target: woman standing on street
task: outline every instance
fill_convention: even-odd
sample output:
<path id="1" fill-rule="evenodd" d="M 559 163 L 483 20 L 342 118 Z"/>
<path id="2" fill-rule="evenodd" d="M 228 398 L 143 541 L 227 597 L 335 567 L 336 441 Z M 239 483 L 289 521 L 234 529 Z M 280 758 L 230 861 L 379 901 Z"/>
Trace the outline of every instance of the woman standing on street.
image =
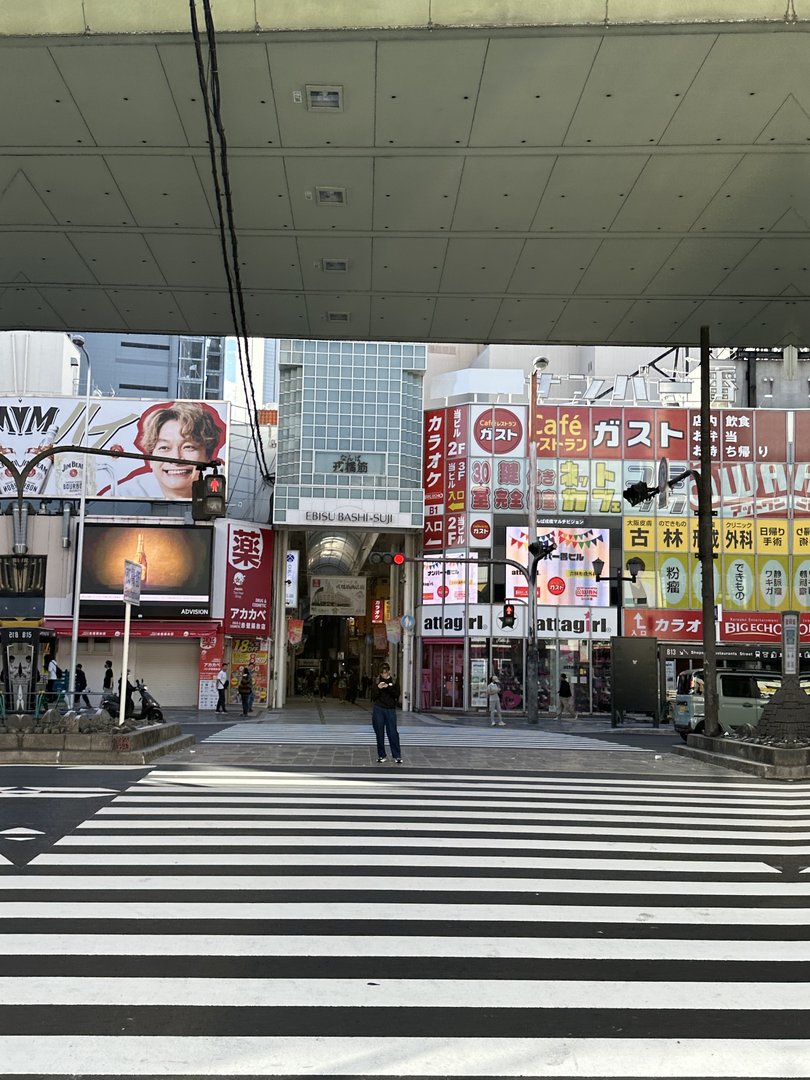
<path id="1" fill-rule="evenodd" d="M 396 708 L 399 697 L 399 683 L 392 677 L 389 664 L 382 664 L 379 674 L 373 685 L 375 694 L 372 711 L 372 722 L 377 742 L 378 764 L 387 762 L 385 743 L 386 733 L 393 760 L 398 764 L 402 763 L 400 744 L 397 726 Z"/>
<path id="2" fill-rule="evenodd" d="M 247 717 L 250 713 L 250 705 L 253 692 L 253 683 L 251 674 L 248 668 L 244 666 L 237 688 L 241 700 L 242 708 L 242 715 Z"/>
<path id="3" fill-rule="evenodd" d="M 500 696 L 501 689 L 499 680 L 495 674 L 492 674 L 486 688 L 488 706 L 491 726 L 505 726 L 502 714 Z"/>

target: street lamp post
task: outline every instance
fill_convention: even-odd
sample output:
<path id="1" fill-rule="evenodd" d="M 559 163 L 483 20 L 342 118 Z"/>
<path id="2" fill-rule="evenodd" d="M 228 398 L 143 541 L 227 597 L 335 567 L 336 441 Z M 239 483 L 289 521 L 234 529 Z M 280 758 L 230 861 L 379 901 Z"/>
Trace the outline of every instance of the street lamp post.
<path id="1" fill-rule="evenodd" d="M 78 646 L 82 565 L 85 528 L 87 477 L 89 462 L 86 454 L 83 461 L 77 532 L 77 541 L 73 598 L 70 661 L 68 683 L 69 694 L 68 701 L 75 702 L 75 686 Z M 83 432 L 81 445 L 86 448 L 88 444 L 89 416 L 92 373 L 90 359 L 84 347 L 85 338 L 75 334 L 72 339 L 74 344 L 85 357 L 87 362 L 87 370 Z"/>
<path id="2" fill-rule="evenodd" d="M 619 636 L 623 634 L 622 618 L 623 608 L 623 583 L 627 581 L 635 584 L 639 573 L 643 570 L 644 565 L 641 559 L 636 556 L 627 561 L 626 567 L 630 577 L 624 576 L 621 566 L 615 569 L 615 577 L 611 575 L 609 568 L 607 576 L 602 573 L 605 567 L 604 559 L 598 558 L 593 559 L 592 566 L 595 581 L 599 582 L 604 580 L 611 581 L 615 580 L 617 585 L 617 624 Z M 617 727 L 617 711 L 612 702 L 611 709 L 611 727 Z M 613 688 L 611 688 L 611 699 L 613 699 Z M 658 726 L 657 720 L 655 726 Z"/>
<path id="3" fill-rule="evenodd" d="M 698 508 L 698 552 L 701 569 L 702 622 L 704 687 L 704 735 L 712 737 L 719 733 L 717 684 L 716 677 L 716 649 L 712 494 L 711 485 L 711 440 L 710 335 L 708 326 L 701 326 L 700 331 L 701 369 L 700 400 L 701 435 L 700 446 L 700 470 L 687 470 L 654 488 L 640 482 L 629 485 L 622 496 L 634 507 L 689 476 L 696 480 Z"/>
<path id="4" fill-rule="evenodd" d="M 529 472 L 527 491 L 529 550 L 534 559 L 529 576 L 527 646 L 526 673 L 527 723 L 536 726 L 539 722 L 538 700 L 539 682 L 537 635 L 537 563 L 539 559 L 548 557 L 550 550 L 542 555 L 538 539 L 537 470 L 537 443 L 534 437 L 534 412 L 537 406 L 537 373 L 548 366 L 549 360 L 543 356 L 533 359 L 530 377 L 529 410 L 528 422 L 529 432 L 528 454 Z"/>

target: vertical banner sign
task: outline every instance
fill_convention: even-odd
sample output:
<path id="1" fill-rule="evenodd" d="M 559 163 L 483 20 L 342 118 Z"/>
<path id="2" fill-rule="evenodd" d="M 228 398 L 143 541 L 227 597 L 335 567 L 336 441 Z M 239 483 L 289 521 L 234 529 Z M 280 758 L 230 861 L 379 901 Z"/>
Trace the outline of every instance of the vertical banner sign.
<path id="1" fill-rule="evenodd" d="M 139 606 L 140 602 L 142 575 L 142 568 L 140 564 L 129 560 L 124 560 L 123 601 L 128 604 Z"/>
<path id="2" fill-rule="evenodd" d="M 785 611 L 782 615 L 782 670 L 783 676 L 797 676 L 799 671 L 798 655 L 799 649 L 799 613 L 795 611 Z"/>
<path id="3" fill-rule="evenodd" d="M 299 591 L 299 575 L 300 553 L 295 550 L 288 550 L 286 554 L 285 597 L 285 609 L 297 609 L 298 605 Z"/>
<path id="4" fill-rule="evenodd" d="M 445 546 L 452 547 L 463 545 L 466 541 L 468 462 L 468 406 L 459 406 L 446 410 L 446 488 Z"/>
<path id="5" fill-rule="evenodd" d="M 225 632 L 229 634 L 249 634 L 261 637 L 268 637 L 270 633 L 270 601 L 272 570 L 273 533 L 271 529 L 250 525 L 228 524 L 228 548 L 226 573 L 225 618 Z"/>
<path id="6" fill-rule="evenodd" d="M 298 646 L 301 642 L 303 637 L 304 619 L 289 618 L 287 626 L 287 637 L 289 645 Z"/>
<path id="7" fill-rule="evenodd" d="M 423 547 L 425 551 L 444 549 L 445 481 L 445 451 L 446 417 L 444 409 L 427 411 L 424 418 L 425 438 L 423 474 L 425 513 L 423 537 Z"/>
<path id="8" fill-rule="evenodd" d="M 202 635 L 200 639 L 199 677 L 198 708 L 202 710 L 212 710 L 216 708 L 217 698 L 216 679 L 223 662 L 223 638 L 215 633 Z"/>

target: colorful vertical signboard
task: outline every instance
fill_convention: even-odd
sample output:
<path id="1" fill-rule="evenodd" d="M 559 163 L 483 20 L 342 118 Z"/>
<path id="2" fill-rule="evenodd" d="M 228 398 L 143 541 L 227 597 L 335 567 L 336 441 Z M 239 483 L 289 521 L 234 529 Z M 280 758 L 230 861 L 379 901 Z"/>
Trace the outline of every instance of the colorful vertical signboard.
<path id="1" fill-rule="evenodd" d="M 423 462 L 424 515 L 423 546 L 425 551 L 443 550 L 445 543 L 445 455 L 446 411 L 441 409 L 427 411 L 424 418 L 425 440 Z"/>
<path id="2" fill-rule="evenodd" d="M 270 636 L 270 602 L 273 554 L 273 533 L 271 529 L 252 525 L 229 523 L 225 592 L 225 634 L 247 634 L 263 637 Z"/>
<path id="3" fill-rule="evenodd" d="M 468 406 L 460 406 L 446 409 L 446 419 L 445 459 L 446 469 L 445 498 L 445 547 L 456 547 L 464 545 L 466 541 L 467 516 L 468 424 Z"/>
<path id="4" fill-rule="evenodd" d="M 215 633 L 201 635 L 200 640 L 199 675 L 198 706 L 199 710 L 212 710 L 216 708 L 218 698 L 216 686 L 216 679 L 223 662 L 223 636 Z"/>
<path id="5" fill-rule="evenodd" d="M 609 530 L 597 530 L 582 528 L 562 528 L 543 531 L 538 539 L 555 543 L 556 547 L 550 558 L 539 561 L 537 580 L 538 602 L 543 605 L 589 607 L 608 607 L 610 603 L 610 580 L 596 581 L 593 564 L 594 559 L 601 558 L 604 564 L 603 573 L 608 574 L 610 565 L 610 543 Z M 506 557 L 528 568 L 529 562 L 529 532 L 526 527 L 506 527 Z M 524 576 L 514 567 L 506 566 L 506 592 L 508 597 L 521 600 L 528 598 L 528 584 Z"/>

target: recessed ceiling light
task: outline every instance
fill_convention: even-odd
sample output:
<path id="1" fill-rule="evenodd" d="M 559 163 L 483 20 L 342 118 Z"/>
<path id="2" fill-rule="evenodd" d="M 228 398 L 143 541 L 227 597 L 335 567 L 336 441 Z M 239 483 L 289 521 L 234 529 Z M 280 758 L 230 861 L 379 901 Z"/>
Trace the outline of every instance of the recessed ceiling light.
<path id="1" fill-rule="evenodd" d="M 321 186 L 316 186 L 315 190 L 316 202 L 320 205 L 325 205 L 338 206 L 345 205 L 347 200 L 347 193 L 345 188 L 341 188 Z"/>
<path id="2" fill-rule="evenodd" d="M 340 258 L 324 258 L 321 262 L 321 268 L 324 273 L 346 273 L 348 270 L 348 260 Z"/>
<path id="3" fill-rule="evenodd" d="M 305 86 L 307 109 L 311 111 L 327 111 L 338 112 L 343 110 L 343 87 L 334 85 L 309 85 Z"/>

